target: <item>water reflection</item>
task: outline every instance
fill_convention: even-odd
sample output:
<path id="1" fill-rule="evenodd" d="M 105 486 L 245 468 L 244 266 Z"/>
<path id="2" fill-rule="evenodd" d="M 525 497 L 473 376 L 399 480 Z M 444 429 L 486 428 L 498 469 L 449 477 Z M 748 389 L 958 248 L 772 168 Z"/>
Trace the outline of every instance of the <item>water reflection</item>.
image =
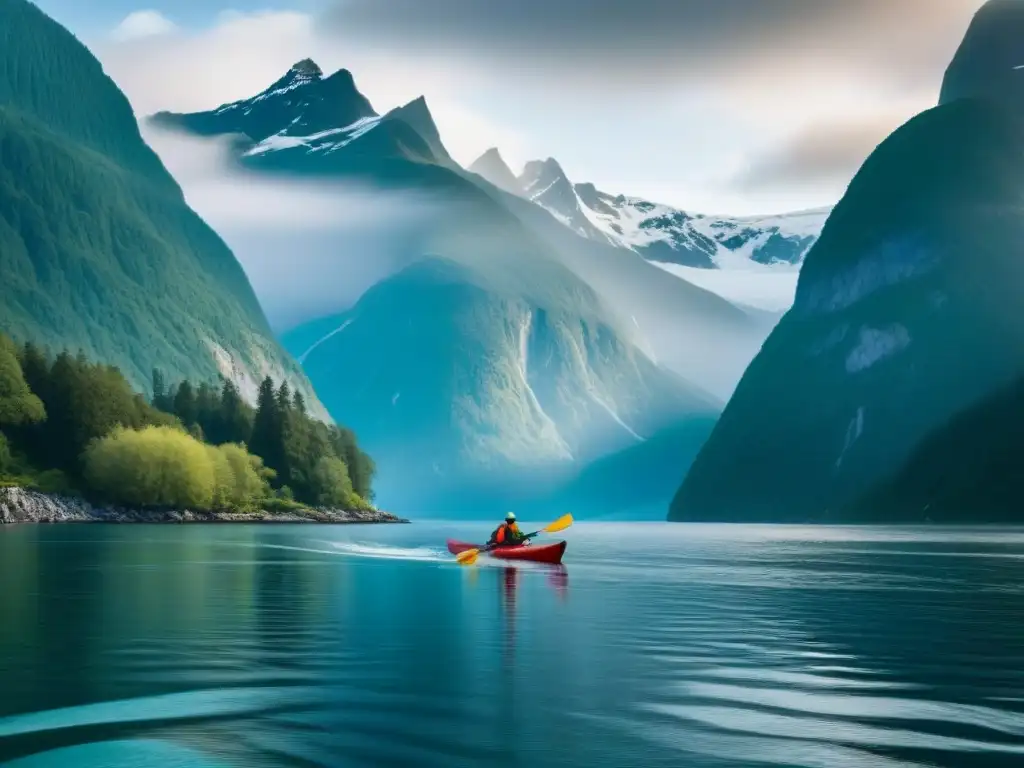
<path id="1" fill-rule="evenodd" d="M 560 600 L 565 601 L 568 595 L 568 569 L 563 565 L 532 565 L 511 565 L 490 569 L 475 569 L 471 577 L 471 583 L 475 583 L 481 571 L 493 571 L 498 594 L 498 604 L 502 618 L 504 663 L 507 670 L 515 666 L 517 607 L 518 595 L 522 580 L 531 578 L 539 582 L 542 576 L 544 582 Z M 493 574 L 487 573 L 488 578 Z"/>
<path id="2" fill-rule="evenodd" d="M 24 766 L 232 765 L 305 768 L 377 765 L 618 768 L 731 768 L 739 766 L 1016 768 L 1024 757 L 1024 539 L 1009 533 L 983 543 L 949 534 L 949 542 L 902 533 L 851 531 L 724 527 L 579 526 L 568 568 L 494 562 L 464 569 L 436 546 L 437 531 L 413 526 L 382 530 L 285 527 L 25 527 L 0 531 L 0 762 L 25 758 Z"/>

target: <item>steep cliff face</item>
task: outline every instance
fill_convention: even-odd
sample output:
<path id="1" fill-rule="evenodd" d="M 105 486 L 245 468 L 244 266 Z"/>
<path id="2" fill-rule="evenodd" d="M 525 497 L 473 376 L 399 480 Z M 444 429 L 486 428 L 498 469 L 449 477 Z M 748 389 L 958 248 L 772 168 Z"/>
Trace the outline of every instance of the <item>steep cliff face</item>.
<path id="1" fill-rule="evenodd" d="M 119 366 L 136 388 L 148 389 L 152 369 L 159 366 L 170 378 L 212 379 L 221 374 L 235 380 L 247 395 L 254 398 L 257 382 L 268 374 L 301 390 L 317 412 L 325 415 L 300 369 L 276 342 L 242 268 L 220 238 L 188 207 L 177 184 L 141 137 L 129 103 L 84 46 L 32 4 L 20 0 L 0 1 L 0 25 L 5 35 L 0 54 L 0 275 L 0 328 L 19 341 L 31 340 L 53 349 L 84 350 L 91 358 Z"/>
<path id="2" fill-rule="evenodd" d="M 1024 125 L 1017 113 L 992 101 L 960 99 L 917 116 L 891 136 L 868 159 L 833 212 L 801 273 L 795 303 L 748 369 L 708 443 L 698 457 L 671 507 L 671 520 L 834 520 L 850 501 L 900 466 L 926 435 L 961 410 L 1024 372 L 1024 329 L 1017 312 L 1024 282 Z"/>
<path id="3" fill-rule="evenodd" d="M 941 89 L 940 104 L 949 104 L 963 98 L 981 98 L 1024 110 L 1024 6 L 1017 0 L 988 0 L 976 14 L 963 40 L 945 74 Z"/>

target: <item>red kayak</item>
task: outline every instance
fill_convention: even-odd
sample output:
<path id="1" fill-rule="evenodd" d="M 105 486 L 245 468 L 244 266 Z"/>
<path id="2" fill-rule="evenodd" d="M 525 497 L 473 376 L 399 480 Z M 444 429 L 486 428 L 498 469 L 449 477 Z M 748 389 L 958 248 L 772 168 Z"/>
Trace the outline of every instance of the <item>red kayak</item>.
<path id="1" fill-rule="evenodd" d="M 517 560 L 555 564 L 560 564 L 568 542 L 560 541 L 551 544 L 535 545 L 526 545 L 503 547 L 497 547 L 485 553 L 480 552 L 496 559 Z M 449 552 L 455 555 L 471 549 L 483 549 L 486 545 L 461 542 L 449 539 L 447 543 Z"/>

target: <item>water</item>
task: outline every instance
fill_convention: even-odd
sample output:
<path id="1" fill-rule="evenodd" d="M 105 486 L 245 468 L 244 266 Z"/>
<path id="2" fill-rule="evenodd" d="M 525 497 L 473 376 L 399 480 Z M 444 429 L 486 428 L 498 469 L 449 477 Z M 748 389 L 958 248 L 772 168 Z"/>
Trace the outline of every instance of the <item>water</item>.
<path id="1" fill-rule="evenodd" d="M 426 524 L 393 527 L 221 526 L 26 526 L 0 530 L 0 763 L 16 768 L 173 766 L 609 766 L 793 766 L 827 768 L 918 766 L 1018 766 L 1024 764 L 1024 531 L 579 524 L 563 534 L 570 541 L 565 568 L 457 567 L 437 545 L 447 535 L 476 539 L 487 527 Z"/>

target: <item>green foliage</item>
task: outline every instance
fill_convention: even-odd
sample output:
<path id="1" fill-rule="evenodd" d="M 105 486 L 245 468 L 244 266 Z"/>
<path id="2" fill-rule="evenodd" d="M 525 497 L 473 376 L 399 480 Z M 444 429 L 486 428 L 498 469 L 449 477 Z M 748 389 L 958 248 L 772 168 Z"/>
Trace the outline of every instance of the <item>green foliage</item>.
<path id="1" fill-rule="evenodd" d="M 28 378 L 45 406 L 47 417 L 44 421 L 22 428 L 16 432 L 27 453 L 40 464 L 76 474 L 80 471 L 79 458 L 91 441 L 105 436 L 116 427 L 140 428 L 148 425 L 173 424 L 174 419 L 153 408 L 133 390 L 117 368 L 90 363 L 81 355 L 75 357 L 63 352 L 49 366 L 34 348 L 26 346 L 22 358 L 31 364 Z"/>
<path id="2" fill-rule="evenodd" d="M 134 506 L 225 510 L 247 508 L 260 500 L 267 488 L 259 460 L 249 455 L 243 447 L 235 445 L 216 447 L 203 444 L 180 430 L 170 427 L 147 427 L 139 431 L 120 428 L 89 446 L 85 456 L 85 476 L 91 488 L 105 499 Z"/>
<path id="3" fill-rule="evenodd" d="M 273 496 L 264 500 L 262 503 L 263 508 L 271 512 L 301 512 L 307 510 L 307 506 L 291 499 L 282 498 L 277 496 Z"/>
<path id="4" fill-rule="evenodd" d="M 50 469 L 38 473 L 31 479 L 29 486 L 34 490 L 44 493 L 66 496 L 78 496 L 79 492 L 65 473 L 56 469 Z"/>
<path id="5" fill-rule="evenodd" d="M 331 499 L 331 506 L 365 505 L 364 499 L 372 498 L 372 483 L 375 467 L 370 457 L 359 449 L 354 434 L 349 430 L 317 421 L 308 414 L 304 398 L 284 383 L 279 386 L 269 376 L 260 383 L 255 411 L 242 401 L 237 389 L 231 382 L 224 381 L 219 394 L 205 382 L 195 386 L 186 380 L 152 403 L 161 403 L 183 423 L 202 430 L 193 433 L 214 444 L 231 443 L 247 444 L 252 453 L 260 457 L 273 474 L 275 488 L 287 491 L 293 498 L 310 505 L 328 503 L 321 500 L 326 492 Z M 330 474 L 337 477 L 343 469 L 346 492 L 325 491 L 325 487 L 334 488 L 335 484 L 325 482 L 325 469 L 317 469 L 324 458 L 337 461 Z M 163 382 L 159 374 L 154 381 Z"/>
<path id="6" fill-rule="evenodd" d="M 13 457 L 10 450 L 9 442 L 4 434 L 0 431 L 0 477 L 9 472 L 13 464 Z"/>
<path id="7" fill-rule="evenodd" d="M 323 456 L 316 464 L 313 470 L 311 478 L 311 486 L 314 493 L 316 502 L 319 506 L 351 508 L 354 501 L 354 494 L 347 467 L 341 459 L 331 456 Z"/>
<path id="8" fill-rule="evenodd" d="M 215 472 L 206 447 L 183 432 L 167 427 L 151 427 L 138 431 L 121 428 L 91 444 L 84 457 L 85 477 L 91 488 L 103 497 L 113 502 L 139 506 L 209 509 L 213 506 L 215 487 Z"/>
<path id="9" fill-rule="evenodd" d="M 269 378 L 261 389 L 264 409 L 256 412 L 244 402 L 235 384 L 224 380 L 218 388 L 206 383 L 194 385 L 187 381 L 168 389 L 160 371 L 153 370 L 153 405 L 135 392 L 117 368 L 88 362 L 84 355 L 59 354 L 52 362 L 32 343 L 19 350 L 0 333 L 0 363 L 3 403 L 29 403 L 29 407 L 7 408 L 0 413 L 16 414 L 0 435 L 0 473 L 47 492 L 72 493 L 77 484 L 107 500 L 130 505 L 206 509 L 248 509 L 263 503 L 275 485 L 280 504 L 312 504 L 329 497 L 332 506 L 365 504 L 352 489 L 344 456 L 362 457 L 350 432 L 316 421 L 306 413 L 304 399 L 285 386 L 276 389 Z M 264 447 L 277 466 L 245 448 L 259 424 Z M 45 419 L 34 422 L 24 416 L 36 412 Z M 361 476 L 368 476 L 366 467 L 360 465 Z"/>
<path id="10" fill-rule="evenodd" d="M 268 497 L 270 493 L 269 481 L 274 475 L 273 471 L 264 467 L 261 458 L 248 453 L 244 446 L 230 443 L 221 446 L 217 449 L 227 463 L 230 470 L 232 484 L 230 494 L 234 505 L 241 508 L 249 507 Z"/>
<path id="11" fill-rule="evenodd" d="M 16 425 L 39 422 L 46 416 L 42 401 L 33 394 L 25 380 L 15 345 L 6 336 L 0 335 L 0 425 Z"/>

